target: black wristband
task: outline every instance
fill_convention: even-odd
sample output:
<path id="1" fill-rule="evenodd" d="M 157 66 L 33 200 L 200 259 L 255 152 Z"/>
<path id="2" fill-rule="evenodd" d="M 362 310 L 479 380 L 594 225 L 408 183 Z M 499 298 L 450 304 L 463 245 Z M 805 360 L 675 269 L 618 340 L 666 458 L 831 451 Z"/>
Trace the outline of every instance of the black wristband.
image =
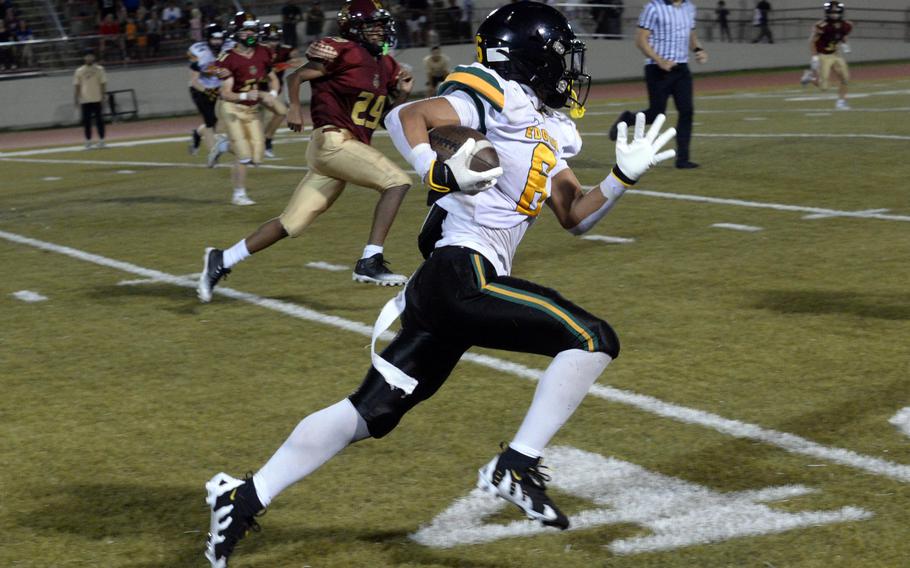
<path id="1" fill-rule="evenodd" d="M 638 180 L 633 180 L 627 176 L 619 169 L 618 165 L 614 165 L 611 171 L 624 185 L 630 186 L 634 185 Z"/>
<path id="2" fill-rule="evenodd" d="M 427 197 L 427 205 L 431 205 L 440 198 L 452 192 L 460 191 L 458 184 L 449 166 L 443 162 L 438 160 L 434 160 L 427 176 L 427 184 L 429 191 Z"/>

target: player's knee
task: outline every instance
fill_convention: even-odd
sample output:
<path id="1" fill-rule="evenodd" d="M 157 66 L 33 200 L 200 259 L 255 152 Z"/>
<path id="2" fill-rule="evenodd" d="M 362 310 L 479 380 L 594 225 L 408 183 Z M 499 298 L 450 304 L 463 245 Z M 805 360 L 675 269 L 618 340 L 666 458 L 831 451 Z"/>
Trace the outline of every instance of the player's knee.
<path id="1" fill-rule="evenodd" d="M 382 185 L 382 192 L 393 190 L 408 190 L 412 184 L 410 177 L 404 172 L 400 170 L 391 173 Z"/>
<path id="2" fill-rule="evenodd" d="M 620 349 L 620 342 L 618 336 L 615 331 L 606 321 L 600 319 L 596 319 L 588 326 L 594 335 L 595 351 L 606 353 L 613 359 L 619 356 Z"/>
<path id="3" fill-rule="evenodd" d="M 392 431 L 399 423 L 401 419 L 408 409 L 406 402 L 406 396 L 403 391 L 392 388 L 375 368 L 371 367 L 362 385 L 349 398 L 357 411 L 366 423 L 371 437 L 382 438 Z"/>

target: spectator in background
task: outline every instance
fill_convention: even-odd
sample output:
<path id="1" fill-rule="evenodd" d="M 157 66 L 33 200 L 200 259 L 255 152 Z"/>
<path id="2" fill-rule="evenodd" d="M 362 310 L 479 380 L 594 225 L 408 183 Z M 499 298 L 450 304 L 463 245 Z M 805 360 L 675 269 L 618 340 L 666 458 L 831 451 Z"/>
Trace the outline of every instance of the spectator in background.
<path id="1" fill-rule="evenodd" d="M 137 23 L 133 17 L 134 16 L 128 15 L 125 20 L 123 33 L 124 37 L 126 56 L 127 61 L 137 58 L 138 29 Z"/>
<path id="2" fill-rule="evenodd" d="M 162 12 L 161 19 L 163 33 L 166 39 L 172 37 L 177 31 L 180 26 L 180 22 L 182 17 L 182 11 L 173 0 L 170 0 Z"/>
<path id="3" fill-rule="evenodd" d="M 729 26 L 729 18 L 730 10 L 726 8 L 726 4 L 724 0 L 719 0 L 715 9 L 716 21 L 719 27 L 721 41 L 732 42 L 732 37 Z"/>
<path id="4" fill-rule="evenodd" d="M 302 12 L 298 6 L 292 1 L 290 1 L 281 8 L 282 22 L 283 43 L 293 48 L 298 47 L 298 40 L 296 27 L 298 22 L 302 20 Z"/>
<path id="5" fill-rule="evenodd" d="M 99 26 L 99 33 L 101 36 L 99 43 L 99 56 L 103 61 L 106 55 L 106 51 L 108 43 L 112 43 L 119 47 L 121 58 L 125 56 L 123 38 L 121 34 L 121 28 L 119 22 L 115 19 L 113 14 L 108 13 Z M 92 58 L 94 61 L 94 54 Z"/>
<path id="6" fill-rule="evenodd" d="M 427 0 L 405 0 L 405 4 L 408 11 L 407 27 L 411 47 L 421 46 L 425 44 L 425 30 L 428 20 L 427 16 L 430 7 Z"/>
<path id="7" fill-rule="evenodd" d="M 461 9 L 456 2 L 459 0 L 448 0 L 449 5 L 438 12 L 436 22 L 436 28 L 441 36 L 443 43 L 455 43 L 459 35 L 459 24 L 461 17 Z"/>
<path id="8" fill-rule="evenodd" d="M 98 22 L 99 24 L 105 20 L 108 15 L 114 16 L 115 17 L 117 13 L 117 4 L 115 0 L 98 0 Z"/>
<path id="9" fill-rule="evenodd" d="M 601 6 L 593 8 L 591 12 L 592 16 L 596 23 L 595 33 L 606 37 L 606 39 L 621 39 L 621 19 L 623 11 L 622 0 L 591 0 L 595 4 L 609 4 L 609 6 Z"/>
<path id="10" fill-rule="evenodd" d="M 13 32 L 14 37 L 16 42 L 28 42 L 35 39 L 32 31 L 24 19 L 19 19 Z M 26 43 L 26 44 L 19 46 L 18 61 L 19 66 L 24 67 L 34 67 L 34 58 L 32 46 Z"/>
<path id="11" fill-rule="evenodd" d="M 200 9 L 193 7 L 190 12 L 189 27 L 190 33 L 190 37 L 193 42 L 197 42 L 202 41 L 202 14 Z"/>
<path id="12" fill-rule="evenodd" d="M 87 51 L 84 56 L 84 64 L 75 71 L 74 78 L 74 101 L 76 106 L 81 108 L 81 114 L 85 137 L 85 148 L 89 149 L 92 145 L 91 141 L 92 133 L 91 126 L 94 117 L 99 138 L 98 148 L 104 148 L 105 128 L 102 112 L 102 103 L 105 97 L 106 85 L 106 75 L 103 67 L 95 63 L 95 56 L 91 51 Z M 109 13 L 108 17 L 113 18 Z"/>
<path id="13" fill-rule="evenodd" d="M 766 0 L 760 0 L 757 4 L 754 13 L 754 17 L 753 24 L 759 28 L 759 34 L 751 43 L 758 43 L 763 39 L 767 39 L 768 43 L 773 44 L 774 42 L 772 33 L 769 26 L 769 14 L 772 9 L 770 3 Z"/>
<path id="14" fill-rule="evenodd" d="M 128 16 L 136 17 L 138 11 L 141 5 L 141 0 L 121 0 L 123 6 Z"/>
<path id="15" fill-rule="evenodd" d="M 160 47 L 162 28 L 162 24 L 157 9 L 151 9 L 145 22 L 145 28 L 147 48 L 146 55 L 152 57 L 157 57 Z"/>
<path id="16" fill-rule="evenodd" d="M 321 37 L 323 28 L 325 21 L 325 14 L 320 4 L 320 0 L 312 0 L 310 7 L 305 18 L 305 41 L 307 44 Z"/>
<path id="17" fill-rule="evenodd" d="M 448 57 L 442 53 L 440 46 L 433 46 L 430 51 L 430 55 L 424 57 L 423 62 L 427 73 L 426 92 L 426 96 L 434 96 L 437 88 L 444 80 L 449 73 L 450 67 L 450 61 Z"/>
<path id="18" fill-rule="evenodd" d="M 10 69 L 17 69 L 13 49 L 8 47 L 0 47 L 0 71 Z M 13 35 L 11 31 L 7 29 L 6 21 L 5 20 L 0 20 L 0 43 L 13 42 Z"/>
<path id="19" fill-rule="evenodd" d="M 461 15 L 459 25 L 459 39 L 471 39 L 473 30 L 472 29 L 474 2 L 473 0 L 460 0 Z"/>

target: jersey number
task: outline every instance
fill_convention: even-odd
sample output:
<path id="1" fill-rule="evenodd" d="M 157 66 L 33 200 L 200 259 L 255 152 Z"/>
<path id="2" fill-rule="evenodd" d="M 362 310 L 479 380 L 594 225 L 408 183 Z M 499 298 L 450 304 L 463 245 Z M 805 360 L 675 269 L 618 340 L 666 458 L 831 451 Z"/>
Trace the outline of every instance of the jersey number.
<path id="1" fill-rule="evenodd" d="M 552 149 L 544 143 L 537 143 L 532 156 L 532 164 L 529 170 L 526 184 L 517 206 L 517 211 L 534 218 L 539 214 L 543 204 L 547 198 L 547 182 L 548 176 L 557 163 L 556 157 Z"/>
<path id="2" fill-rule="evenodd" d="M 354 125 L 363 126 L 370 129 L 375 129 L 378 125 L 384 109 L 386 99 L 386 95 L 375 96 L 374 93 L 364 91 L 359 94 L 357 102 L 354 104 L 351 115 Z"/>

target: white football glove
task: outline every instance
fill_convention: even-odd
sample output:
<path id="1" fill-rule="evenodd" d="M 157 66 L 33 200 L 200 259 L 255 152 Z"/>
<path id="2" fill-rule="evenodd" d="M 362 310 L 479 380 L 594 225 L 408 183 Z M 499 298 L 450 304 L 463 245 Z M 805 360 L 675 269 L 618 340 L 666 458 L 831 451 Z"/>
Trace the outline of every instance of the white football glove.
<path id="1" fill-rule="evenodd" d="M 482 172 L 476 172 L 470 169 L 470 163 L 477 141 L 469 137 L 452 157 L 444 162 L 450 168 L 461 191 L 470 195 L 475 194 L 490 188 L 503 173 L 503 169 L 498 167 Z"/>
<path id="2" fill-rule="evenodd" d="M 813 72 L 817 72 L 819 69 L 820 63 L 819 56 L 817 55 L 813 55 L 810 61 L 810 68 Z"/>
<path id="3" fill-rule="evenodd" d="M 636 116 L 634 135 L 631 144 L 627 139 L 627 126 L 625 122 L 619 122 L 617 129 L 616 156 L 616 168 L 621 174 L 620 179 L 624 178 L 633 183 L 639 179 L 650 167 L 675 156 L 677 152 L 673 149 L 660 152 L 661 148 L 677 135 L 675 128 L 670 128 L 658 136 L 661 128 L 666 118 L 664 114 L 659 114 L 645 135 L 645 114 L 640 112 Z"/>
<path id="4" fill-rule="evenodd" d="M 841 44 L 842 53 L 846 54 L 850 54 L 852 50 L 849 44 L 845 42 Z"/>

